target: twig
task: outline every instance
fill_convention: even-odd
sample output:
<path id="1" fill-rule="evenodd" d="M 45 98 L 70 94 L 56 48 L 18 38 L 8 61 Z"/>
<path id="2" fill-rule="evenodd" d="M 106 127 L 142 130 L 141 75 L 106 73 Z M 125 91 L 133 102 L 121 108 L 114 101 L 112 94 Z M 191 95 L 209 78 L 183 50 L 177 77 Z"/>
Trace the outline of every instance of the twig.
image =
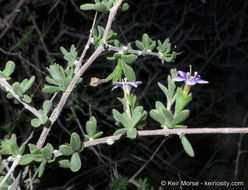
<path id="1" fill-rule="evenodd" d="M 38 27 L 34 18 L 32 18 L 32 22 L 37 33 L 38 33 L 40 41 L 47 56 L 50 57 L 50 52 L 49 52 L 47 47 L 44 41 L 41 33 Z"/>
<path id="2" fill-rule="evenodd" d="M 236 158 L 235 163 L 235 175 L 234 175 L 236 179 L 238 178 L 238 174 L 239 164 L 240 154 L 242 153 L 241 148 L 243 137 L 244 134 L 240 134 L 240 137 L 238 143 L 238 149 Z M 243 122 L 243 126 L 245 126 L 246 123 L 248 118 L 248 112 L 247 112 L 244 118 Z"/>
<path id="3" fill-rule="evenodd" d="M 17 155 L 16 158 L 15 158 L 13 163 L 10 169 L 3 179 L 0 184 L 0 189 L 1 189 L 9 177 L 11 173 L 12 174 L 17 165 L 18 165 L 21 158 L 21 155 Z"/>
<path id="4" fill-rule="evenodd" d="M 94 29 L 97 16 L 98 12 L 96 12 L 94 18 L 92 26 L 90 32 L 88 40 L 81 55 L 77 65 L 75 66 L 78 68 L 82 67 L 81 66 L 86 53 L 89 48 L 91 41 L 93 29 Z"/>
<path id="5" fill-rule="evenodd" d="M 248 133 L 248 127 L 240 128 L 236 128 L 232 127 L 234 128 L 197 128 L 177 129 L 168 129 L 150 130 L 146 130 L 138 131 L 138 136 L 167 136 L 173 134 L 178 134 L 182 133 L 187 134 L 223 134 Z M 106 141 L 116 141 L 122 138 L 122 134 L 118 135 L 101 138 L 95 140 L 91 140 L 84 143 L 84 147 L 88 147 L 93 146 L 100 144 L 104 144 L 108 142 Z"/>
<path id="6" fill-rule="evenodd" d="M 14 21 L 18 11 L 24 3 L 26 1 L 24 0 L 20 0 L 17 5 L 15 9 L 12 11 L 11 15 L 11 19 L 8 24 L 4 31 L 0 34 L 0 39 L 4 36 Z"/>
<path id="7" fill-rule="evenodd" d="M 160 59 L 162 59 L 162 55 L 164 55 L 160 52 L 145 51 L 139 50 L 129 49 L 128 50 L 126 46 L 120 47 L 113 46 L 109 44 L 105 43 L 105 45 L 108 49 L 110 51 L 114 51 L 123 53 L 124 52 L 137 55 L 139 56 L 142 55 L 148 55 L 158 57 Z M 184 52 L 178 52 L 180 53 L 176 53 L 176 55 L 179 55 L 183 53 Z"/>
<path id="8" fill-rule="evenodd" d="M 241 128 L 237 128 L 234 127 L 230 128 L 197 128 L 177 129 L 169 129 L 149 130 L 143 130 L 137 131 L 139 137 L 144 136 L 166 136 L 174 134 L 178 135 L 182 133 L 187 134 L 236 134 L 241 133 L 239 134 L 244 134 L 248 133 L 248 127 Z M 96 139 L 94 140 L 90 140 L 86 142 L 83 144 L 85 148 L 102 144 L 109 144 L 109 142 L 113 142 L 111 144 L 123 138 L 123 134 L 118 134 L 120 135 L 115 135 Z M 62 156 L 62 153 L 58 150 L 54 150 L 54 152 L 53 152 L 56 158 L 57 157 Z"/>
<path id="9" fill-rule="evenodd" d="M 148 164 L 152 161 L 154 157 L 160 149 L 166 140 L 167 139 L 164 139 L 157 148 L 151 156 L 143 165 L 129 180 L 127 181 L 134 181 L 137 176 L 145 169 Z"/>

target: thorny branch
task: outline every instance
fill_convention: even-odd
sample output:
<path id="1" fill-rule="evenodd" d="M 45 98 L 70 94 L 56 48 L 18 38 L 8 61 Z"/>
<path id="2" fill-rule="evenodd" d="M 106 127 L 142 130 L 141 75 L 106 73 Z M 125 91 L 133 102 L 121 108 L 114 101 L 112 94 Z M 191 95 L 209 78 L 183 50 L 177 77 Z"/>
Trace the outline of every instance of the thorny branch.
<path id="1" fill-rule="evenodd" d="M 138 137 L 145 136 L 167 136 L 175 134 L 179 135 L 183 133 L 184 134 L 244 134 L 248 133 L 248 127 L 244 127 L 240 128 L 236 127 L 231 127 L 233 128 L 196 128 L 176 129 L 169 129 L 149 130 L 143 130 L 137 131 L 137 135 Z M 123 138 L 123 133 L 119 135 L 111 136 L 100 138 L 94 140 L 90 140 L 86 142 L 84 142 L 84 148 L 94 146 L 101 144 L 105 144 L 112 145 L 114 142 L 119 140 Z M 58 157 L 62 155 L 58 150 L 55 150 L 54 153 L 55 156 Z"/>
<path id="2" fill-rule="evenodd" d="M 93 54 L 89 57 L 89 58 L 85 63 L 74 76 L 71 82 L 66 90 L 63 94 L 57 106 L 52 113 L 49 119 L 51 122 L 51 126 L 48 128 L 44 127 L 39 139 L 37 143 L 37 147 L 40 148 L 42 147 L 53 124 L 57 119 L 58 118 L 61 111 L 68 98 L 76 84 L 79 79 L 82 75 L 93 62 L 104 50 L 103 44 L 100 44 Z M 103 43 L 107 40 L 107 36 L 111 28 L 112 23 L 117 12 L 118 8 L 121 4 L 123 0 L 119 0 L 110 10 L 110 12 L 106 26 L 103 36 L 102 41 L 103 39 Z M 82 63 L 77 63 L 80 64 Z"/>

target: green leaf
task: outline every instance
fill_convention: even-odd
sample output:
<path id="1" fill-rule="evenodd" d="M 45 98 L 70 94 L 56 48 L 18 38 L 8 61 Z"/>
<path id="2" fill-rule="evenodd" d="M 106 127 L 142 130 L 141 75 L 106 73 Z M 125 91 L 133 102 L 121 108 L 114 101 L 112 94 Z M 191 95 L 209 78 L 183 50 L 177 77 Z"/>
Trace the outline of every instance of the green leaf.
<path id="1" fill-rule="evenodd" d="M 135 139 L 137 135 L 137 131 L 136 128 L 129 128 L 127 131 L 127 137 L 131 139 Z"/>
<path id="2" fill-rule="evenodd" d="M 40 126 L 41 125 L 41 121 L 37 118 L 35 118 L 31 120 L 31 125 L 36 128 Z"/>
<path id="3" fill-rule="evenodd" d="M 44 101 L 43 106 L 43 112 L 46 116 L 48 114 L 51 108 L 52 104 L 53 103 L 49 100 L 45 100 L 47 101 Z"/>
<path id="4" fill-rule="evenodd" d="M 164 117 L 158 110 L 154 109 L 150 111 L 150 114 L 151 118 L 158 122 L 162 125 L 164 125 L 165 121 L 165 118 Z"/>
<path id="5" fill-rule="evenodd" d="M 42 154 L 33 154 L 33 160 L 37 162 L 41 162 L 45 160 Z"/>
<path id="6" fill-rule="evenodd" d="M 169 93 L 167 88 L 159 82 L 158 83 L 159 88 L 163 91 L 167 98 L 168 100 L 169 98 Z"/>
<path id="7" fill-rule="evenodd" d="M 52 159 L 53 153 L 54 148 L 52 146 L 49 142 L 45 147 L 41 149 L 41 153 L 46 160 L 48 160 Z"/>
<path id="8" fill-rule="evenodd" d="M 129 6 L 129 4 L 127 3 L 123 3 L 121 7 L 121 11 L 123 11 L 123 12 L 128 10 Z"/>
<path id="9" fill-rule="evenodd" d="M 150 49 L 149 48 L 150 43 L 150 39 L 148 35 L 149 34 L 144 33 L 142 37 L 142 42 L 146 50 Z"/>
<path id="10" fill-rule="evenodd" d="M 131 122 L 127 113 L 125 112 L 123 113 L 122 113 L 120 122 L 121 122 L 122 125 L 126 128 L 130 128 L 131 124 Z"/>
<path id="11" fill-rule="evenodd" d="M 130 123 L 130 128 L 134 128 L 139 121 L 140 121 L 141 117 L 142 116 L 140 112 L 136 112 L 132 117 L 131 124 Z"/>
<path id="12" fill-rule="evenodd" d="M 29 104 L 29 102 L 30 104 L 32 100 L 31 97 L 25 94 L 24 94 L 22 98 L 20 99 L 23 101 Z"/>
<path id="13" fill-rule="evenodd" d="M 75 65 L 75 61 L 77 61 L 77 52 L 75 47 L 74 44 L 72 44 L 70 50 L 70 52 L 67 51 L 64 47 L 60 47 L 61 52 L 64 54 L 64 59 L 68 61 L 68 65 L 71 67 L 74 67 Z"/>
<path id="14" fill-rule="evenodd" d="M 47 76 L 45 78 L 48 83 L 55 85 L 59 85 L 59 82 L 54 79 Z"/>
<path id="15" fill-rule="evenodd" d="M 162 102 L 158 101 L 155 102 L 156 109 L 160 111 L 161 113 L 163 109 L 166 109 Z"/>
<path id="16" fill-rule="evenodd" d="M 173 79 L 178 76 L 178 73 L 176 68 L 172 69 L 171 68 L 170 72 L 172 79 Z"/>
<path id="17" fill-rule="evenodd" d="M 12 134 L 11 137 L 10 141 L 14 144 L 17 144 L 17 139 L 15 134 Z"/>
<path id="18" fill-rule="evenodd" d="M 23 88 L 23 93 L 27 92 L 27 91 L 33 84 L 35 80 L 35 76 L 32 76 L 25 84 Z"/>
<path id="19" fill-rule="evenodd" d="M 71 147 L 67 145 L 60 145 L 59 148 L 59 150 L 63 155 L 68 156 L 72 154 L 73 152 Z"/>
<path id="20" fill-rule="evenodd" d="M 53 93 L 63 91 L 58 87 L 45 85 L 44 86 L 42 90 L 42 92 L 47 93 Z"/>
<path id="21" fill-rule="evenodd" d="M 122 116 L 119 111 L 118 111 L 115 109 L 112 110 L 113 116 L 115 120 L 120 122 L 122 118 Z"/>
<path id="22" fill-rule="evenodd" d="M 187 128 L 187 126 L 185 125 L 175 125 L 174 128 Z"/>
<path id="23" fill-rule="evenodd" d="M 94 5 L 94 9 L 97 11 L 102 12 L 108 12 L 109 10 L 107 6 L 103 3 L 97 3 Z"/>
<path id="24" fill-rule="evenodd" d="M 133 54 L 128 54 L 130 55 L 122 55 L 122 60 L 126 62 L 128 64 L 133 63 L 137 58 L 137 56 Z"/>
<path id="25" fill-rule="evenodd" d="M 94 139 L 96 139 L 100 137 L 101 135 L 102 137 L 103 132 L 101 131 L 97 133 L 96 133 L 93 138 Z"/>
<path id="26" fill-rule="evenodd" d="M 72 172 L 76 172 L 79 171 L 82 165 L 80 157 L 78 152 L 77 152 L 73 153 L 73 154 L 70 161 L 70 168 Z"/>
<path id="27" fill-rule="evenodd" d="M 26 154 L 22 156 L 19 162 L 20 165 L 26 165 L 33 161 L 33 155 L 31 154 Z"/>
<path id="28" fill-rule="evenodd" d="M 42 177 L 43 173 L 44 173 L 45 167 L 47 163 L 47 160 L 46 160 L 42 161 L 42 163 L 40 165 L 38 175 L 39 178 Z"/>
<path id="29" fill-rule="evenodd" d="M 24 96 L 23 95 L 23 91 L 21 87 L 21 84 L 18 82 L 14 82 L 16 83 L 12 83 L 14 84 L 12 85 L 14 93 L 20 97 Z"/>
<path id="30" fill-rule="evenodd" d="M 166 109 L 163 109 L 162 112 L 164 115 L 166 119 L 169 123 L 173 120 L 173 114 L 171 113 L 172 112 Z"/>
<path id="31" fill-rule="evenodd" d="M 122 71 L 122 67 L 121 62 L 118 62 L 114 70 L 106 79 L 107 80 L 112 80 L 112 83 L 114 83 L 119 80 L 121 79 Z"/>
<path id="32" fill-rule="evenodd" d="M 119 129 L 115 131 L 114 135 L 118 135 L 123 133 L 127 133 L 127 129 L 125 128 L 121 128 L 123 129 Z"/>
<path id="33" fill-rule="evenodd" d="M 125 61 L 121 60 L 121 64 L 123 69 L 123 71 L 128 81 L 135 81 L 136 79 L 135 73 L 131 66 L 128 65 Z"/>
<path id="34" fill-rule="evenodd" d="M 188 110 L 184 110 L 180 112 L 176 114 L 176 115 L 172 121 L 172 126 L 176 125 L 182 122 L 188 118 L 190 113 L 190 111 Z"/>
<path id="35" fill-rule="evenodd" d="M 39 150 L 36 145 L 35 145 L 31 143 L 28 144 L 30 153 L 33 153 L 31 154 L 36 153 L 39 151 Z"/>
<path id="36" fill-rule="evenodd" d="M 89 121 L 87 121 L 86 125 L 86 129 L 87 133 L 90 138 L 93 138 L 96 133 L 97 122 L 94 116 L 90 117 Z"/>
<path id="37" fill-rule="evenodd" d="M 145 48 L 142 42 L 141 42 L 137 40 L 135 42 L 137 47 L 141 50 L 144 50 Z"/>
<path id="38" fill-rule="evenodd" d="M 66 159 L 62 159 L 64 160 L 60 160 L 58 161 L 59 167 L 64 168 L 70 168 L 70 161 Z"/>
<path id="39" fill-rule="evenodd" d="M 191 94 L 187 95 L 185 95 L 183 94 L 183 90 L 180 88 L 177 89 L 176 97 L 176 101 L 175 112 L 176 114 L 180 112 L 191 100 L 192 99 L 192 95 Z"/>
<path id="40" fill-rule="evenodd" d="M 162 60 L 163 60 L 168 63 L 172 62 L 174 59 L 174 57 L 172 55 L 168 54 L 163 54 L 162 56 Z"/>
<path id="41" fill-rule="evenodd" d="M 51 163 L 55 161 L 56 159 L 55 155 L 54 157 L 52 157 L 49 161 L 48 159 L 48 163 Z"/>
<path id="42" fill-rule="evenodd" d="M 15 63 L 12 61 L 8 61 L 6 64 L 4 69 L 3 72 L 6 77 L 9 77 L 14 71 L 15 67 Z"/>
<path id="43" fill-rule="evenodd" d="M 25 149 L 25 144 L 22 144 L 19 149 L 18 152 L 19 155 L 22 155 L 24 153 Z"/>
<path id="44" fill-rule="evenodd" d="M 73 132 L 70 139 L 70 144 L 73 152 L 77 152 L 80 151 L 81 147 L 82 147 L 82 143 L 80 137 L 77 133 Z"/>
<path id="45" fill-rule="evenodd" d="M 95 6 L 95 4 L 84 4 L 80 6 L 80 9 L 83 10 L 94 10 Z"/>
<path id="46" fill-rule="evenodd" d="M 48 121 L 48 116 L 43 114 L 42 115 L 41 120 L 41 124 L 45 125 L 44 124 Z"/>
<path id="47" fill-rule="evenodd" d="M 185 151 L 190 157 L 194 157 L 194 151 L 190 143 L 187 138 L 183 135 L 181 138 L 181 142 Z"/>
<path id="48" fill-rule="evenodd" d="M 168 85 L 169 95 L 170 99 L 172 99 L 175 93 L 176 86 L 174 81 L 172 81 L 171 76 L 168 76 Z"/>
<path id="49" fill-rule="evenodd" d="M 13 143 L 11 143 L 10 146 L 10 148 L 12 155 L 16 156 L 17 154 L 18 156 L 18 148 L 17 144 Z"/>

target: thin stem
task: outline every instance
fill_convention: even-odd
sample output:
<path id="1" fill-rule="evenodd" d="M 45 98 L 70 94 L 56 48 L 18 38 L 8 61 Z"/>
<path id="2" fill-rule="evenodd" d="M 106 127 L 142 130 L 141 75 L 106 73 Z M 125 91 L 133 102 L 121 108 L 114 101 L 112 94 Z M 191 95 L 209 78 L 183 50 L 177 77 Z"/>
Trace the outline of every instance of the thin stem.
<path id="1" fill-rule="evenodd" d="M 241 153 L 242 153 L 241 147 L 244 134 L 242 134 L 244 133 L 240 134 L 240 137 L 238 143 L 238 149 L 235 162 L 235 171 L 234 175 L 236 179 L 238 178 L 239 162 Z M 248 118 L 248 112 L 247 112 L 243 120 L 243 125 L 244 127 L 246 123 Z"/>
<path id="2" fill-rule="evenodd" d="M 129 49 L 128 50 L 126 46 L 121 47 L 117 47 L 106 43 L 105 45 L 107 49 L 108 48 L 109 51 L 122 52 L 138 55 L 138 56 L 143 55 L 148 55 L 158 57 L 160 59 L 162 59 L 162 53 L 160 52 L 145 51 L 139 50 Z M 178 52 L 180 53 L 176 53 L 176 55 L 179 55 L 183 53 L 184 52 Z"/>
<path id="3" fill-rule="evenodd" d="M 234 127 L 230 128 L 196 128 L 176 129 L 168 129 L 150 130 L 143 130 L 137 131 L 137 133 L 139 137 L 144 136 L 166 136 L 176 134 L 178 135 L 182 133 L 187 134 L 238 134 L 238 133 L 243 135 L 248 133 L 248 127 L 239 128 L 237 127 Z M 115 135 L 96 139 L 87 141 L 83 145 L 85 148 L 102 144 L 109 144 L 109 142 L 112 142 L 111 145 L 116 141 L 117 141 L 123 138 L 123 134 L 118 134 L 120 135 Z M 54 152 L 55 157 L 58 157 L 63 155 L 60 151 L 56 150 L 54 150 L 53 154 Z"/>
<path id="4" fill-rule="evenodd" d="M 236 128 L 232 127 L 234 128 L 196 128 L 176 129 L 168 129 L 150 130 L 146 130 L 138 131 L 138 136 L 166 136 L 174 134 L 178 134 L 182 133 L 187 134 L 223 134 L 248 133 L 248 127 L 240 128 Z M 102 144 L 106 144 L 108 140 L 109 141 L 115 141 L 120 140 L 123 136 L 121 133 L 120 135 L 105 137 L 89 141 L 88 141 L 84 143 L 84 147 L 88 147 L 97 145 Z"/>
<path id="5" fill-rule="evenodd" d="M 21 155 L 17 155 L 16 158 L 15 158 L 13 163 L 10 169 L 3 179 L 0 184 L 0 189 L 1 189 L 9 177 L 13 172 L 17 165 L 18 165 L 21 158 Z"/>
<path id="6" fill-rule="evenodd" d="M 78 65 L 75 66 L 78 68 L 82 67 L 81 66 L 86 53 L 87 53 L 87 51 L 89 48 L 91 41 L 93 30 L 94 29 L 97 16 L 98 12 L 96 12 L 94 18 L 92 26 L 90 32 L 88 40 L 84 48 L 83 53 L 82 53 L 78 62 Z"/>

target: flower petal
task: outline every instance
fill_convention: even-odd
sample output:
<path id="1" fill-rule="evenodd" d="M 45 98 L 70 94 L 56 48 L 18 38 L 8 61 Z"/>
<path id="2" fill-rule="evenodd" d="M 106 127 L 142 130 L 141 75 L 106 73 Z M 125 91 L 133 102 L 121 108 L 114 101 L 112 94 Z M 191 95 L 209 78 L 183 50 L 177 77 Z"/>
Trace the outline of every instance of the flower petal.
<path id="1" fill-rule="evenodd" d="M 195 80 L 191 80 L 187 79 L 186 81 L 185 79 L 185 83 L 188 85 L 192 86 L 196 84 L 196 81 Z"/>
<path id="2" fill-rule="evenodd" d="M 194 81 L 196 81 L 196 83 L 202 84 L 206 84 L 210 82 L 200 79 L 199 79 Z"/>
<path id="3" fill-rule="evenodd" d="M 117 88 L 121 86 L 115 85 L 114 86 L 112 89 L 112 91 Z"/>
<path id="4" fill-rule="evenodd" d="M 131 82 L 127 82 L 127 84 L 132 86 L 136 88 L 137 88 L 138 85 L 142 84 L 142 81 L 133 81 Z"/>
<path id="5" fill-rule="evenodd" d="M 181 76 L 178 76 L 173 79 L 171 80 L 178 82 L 185 81 L 187 79 Z"/>
<path id="6" fill-rule="evenodd" d="M 187 73 L 182 71 L 178 71 L 178 74 L 182 77 L 186 79 L 187 77 Z"/>

